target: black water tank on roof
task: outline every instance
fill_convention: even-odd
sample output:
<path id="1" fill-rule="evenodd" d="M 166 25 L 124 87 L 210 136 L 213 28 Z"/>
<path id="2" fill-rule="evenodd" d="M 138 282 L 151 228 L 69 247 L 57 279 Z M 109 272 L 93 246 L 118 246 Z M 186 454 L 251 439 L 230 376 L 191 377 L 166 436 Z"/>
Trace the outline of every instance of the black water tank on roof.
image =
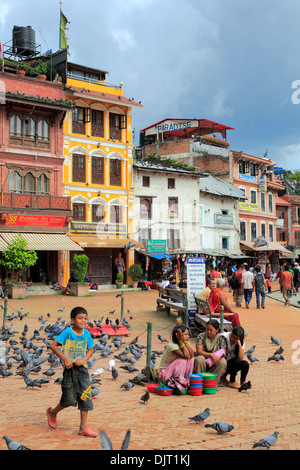
<path id="1" fill-rule="evenodd" d="M 24 27 L 14 26 L 13 31 L 13 49 L 14 53 L 19 54 L 23 56 L 32 56 L 35 52 L 35 32 L 31 26 Z"/>

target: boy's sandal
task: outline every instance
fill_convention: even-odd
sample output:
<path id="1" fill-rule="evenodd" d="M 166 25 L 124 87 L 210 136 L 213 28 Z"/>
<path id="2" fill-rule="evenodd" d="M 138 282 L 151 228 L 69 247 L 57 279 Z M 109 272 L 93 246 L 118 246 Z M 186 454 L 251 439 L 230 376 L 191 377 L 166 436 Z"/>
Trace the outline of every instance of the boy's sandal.
<path id="1" fill-rule="evenodd" d="M 91 430 L 91 428 L 87 428 L 86 430 L 78 432 L 78 435 L 89 437 L 95 438 L 96 436 L 97 438 L 97 433 Z"/>
<path id="2" fill-rule="evenodd" d="M 48 423 L 51 428 L 56 428 L 57 426 L 57 422 L 56 418 L 51 417 L 50 414 L 50 407 L 46 409 L 47 419 L 48 417 Z"/>

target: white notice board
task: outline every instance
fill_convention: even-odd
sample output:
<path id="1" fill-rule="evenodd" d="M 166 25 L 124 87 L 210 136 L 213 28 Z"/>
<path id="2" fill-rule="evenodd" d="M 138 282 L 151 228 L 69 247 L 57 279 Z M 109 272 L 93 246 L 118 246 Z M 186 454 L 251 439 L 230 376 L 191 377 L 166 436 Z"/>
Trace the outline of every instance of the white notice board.
<path id="1" fill-rule="evenodd" d="M 205 263 L 205 257 L 187 257 L 187 296 L 188 304 L 189 322 L 189 326 L 192 327 L 194 326 L 194 319 L 197 312 L 197 307 L 194 298 L 194 293 L 199 294 L 205 287 L 206 274 Z"/>

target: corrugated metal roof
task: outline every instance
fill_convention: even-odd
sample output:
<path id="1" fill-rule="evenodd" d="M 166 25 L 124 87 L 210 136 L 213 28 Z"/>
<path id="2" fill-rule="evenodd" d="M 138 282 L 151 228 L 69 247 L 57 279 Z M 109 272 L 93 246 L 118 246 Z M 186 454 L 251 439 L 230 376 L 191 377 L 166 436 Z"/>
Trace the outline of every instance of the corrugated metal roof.
<path id="1" fill-rule="evenodd" d="M 233 198 L 246 200 L 248 199 L 244 194 L 244 192 L 240 190 L 231 184 L 227 182 L 220 178 L 214 177 L 210 175 L 204 179 L 200 179 L 200 191 L 205 193 L 217 195 L 222 196 L 232 197 Z"/>

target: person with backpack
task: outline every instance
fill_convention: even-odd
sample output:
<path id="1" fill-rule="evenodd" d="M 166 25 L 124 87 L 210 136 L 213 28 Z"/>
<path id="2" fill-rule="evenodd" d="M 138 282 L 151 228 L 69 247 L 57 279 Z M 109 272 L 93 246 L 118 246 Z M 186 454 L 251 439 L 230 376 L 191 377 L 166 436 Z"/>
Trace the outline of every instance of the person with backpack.
<path id="1" fill-rule="evenodd" d="M 233 290 L 233 297 L 236 304 L 236 307 L 241 307 L 243 296 L 243 289 L 241 284 L 242 274 L 242 267 L 240 264 L 237 269 L 237 271 L 232 273 L 231 284 L 231 286 Z"/>
<path id="2" fill-rule="evenodd" d="M 256 305 L 257 309 L 260 309 L 260 305 L 264 310 L 265 306 L 265 293 L 267 289 L 266 284 L 266 280 L 264 274 L 261 270 L 261 266 L 260 265 L 256 265 L 254 275 L 254 283 L 256 298 Z M 261 297 L 261 301 L 260 303 L 260 299 Z"/>

